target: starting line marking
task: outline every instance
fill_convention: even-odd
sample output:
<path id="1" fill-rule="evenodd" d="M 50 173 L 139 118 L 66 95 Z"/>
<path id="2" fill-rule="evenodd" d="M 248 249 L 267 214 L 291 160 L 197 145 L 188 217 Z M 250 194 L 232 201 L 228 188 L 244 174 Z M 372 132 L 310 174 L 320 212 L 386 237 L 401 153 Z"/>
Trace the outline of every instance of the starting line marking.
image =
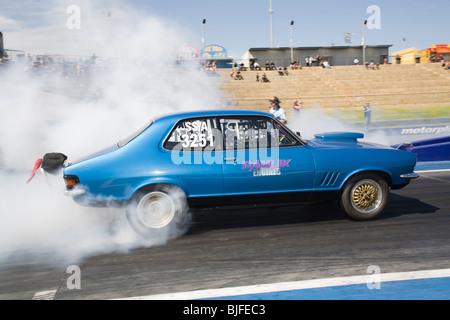
<path id="1" fill-rule="evenodd" d="M 343 277 L 287 282 L 235 287 L 202 290 L 164 294 L 151 295 L 117 299 L 113 300 L 187 300 L 215 298 L 253 294 L 257 294 L 295 290 L 341 286 L 367 283 L 371 278 L 372 275 L 364 275 L 360 276 Z M 450 277 L 450 269 L 441 269 L 439 270 L 433 270 L 406 272 L 380 274 L 376 276 L 382 282 L 437 278 Z"/>

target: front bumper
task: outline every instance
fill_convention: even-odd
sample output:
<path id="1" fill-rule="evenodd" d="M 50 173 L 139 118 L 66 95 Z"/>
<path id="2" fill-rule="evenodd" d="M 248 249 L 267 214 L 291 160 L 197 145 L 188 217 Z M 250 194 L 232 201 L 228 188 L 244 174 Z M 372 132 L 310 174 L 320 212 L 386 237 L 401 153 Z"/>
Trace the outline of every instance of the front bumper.
<path id="1" fill-rule="evenodd" d="M 419 178 L 420 176 L 419 174 L 412 172 L 414 173 L 409 173 L 400 175 L 401 178 L 406 179 L 412 180 L 413 179 Z"/>

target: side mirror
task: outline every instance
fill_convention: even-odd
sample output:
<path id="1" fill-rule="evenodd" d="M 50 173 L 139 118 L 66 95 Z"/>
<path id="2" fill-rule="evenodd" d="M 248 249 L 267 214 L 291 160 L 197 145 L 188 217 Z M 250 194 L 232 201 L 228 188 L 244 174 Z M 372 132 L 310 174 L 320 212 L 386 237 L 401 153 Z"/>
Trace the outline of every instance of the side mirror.
<path id="1" fill-rule="evenodd" d="M 301 133 L 297 131 L 296 134 L 300 137 L 301 137 Z"/>

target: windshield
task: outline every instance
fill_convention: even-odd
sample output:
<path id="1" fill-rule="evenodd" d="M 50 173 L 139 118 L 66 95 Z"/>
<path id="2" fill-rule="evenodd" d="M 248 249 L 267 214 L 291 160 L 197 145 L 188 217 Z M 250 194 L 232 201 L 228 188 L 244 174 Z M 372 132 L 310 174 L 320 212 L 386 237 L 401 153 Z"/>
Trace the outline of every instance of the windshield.
<path id="1" fill-rule="evenodd" d="M 134 132 L 126 138 L 118 141 L 117 145 L 119 146 L 117 147 L 122 147 L 124 146 L 138 136 L 144 131 L 148 128 L 150 127 L 150 126 L 153 122 L 153 120 L 144 125 L 141 128 Z"/>

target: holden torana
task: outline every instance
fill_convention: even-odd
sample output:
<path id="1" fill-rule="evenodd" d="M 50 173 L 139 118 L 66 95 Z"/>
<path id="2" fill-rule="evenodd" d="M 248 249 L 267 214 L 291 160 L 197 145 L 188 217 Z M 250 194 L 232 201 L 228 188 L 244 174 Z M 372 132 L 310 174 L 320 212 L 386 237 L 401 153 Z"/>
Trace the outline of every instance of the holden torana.
<path id="1" fill-rule="evenodd" d="M 314 202 L 338 200 L 344 212 L 353 220 L 369 220 L 378 217 L 386 207 L 391 189 L 398 189 L 406 186 L 413 179 L 419 177 L 414 171 L 417 159 L 416 154 L 381 145 L 359 141 L 365 134 L 354 132 L 333 132 L 316 134 L 314 139 L 305 140 L 267 112 L 244 110 L 216 110 L 178 113 L 158 116 L 130 136 L 106 149 L 64 166 L 66 194 L 72 196 L 77 203 L 90 206 L 118 204 L 125 207 L 130 224 L 140 233 L 147 234 L 174 225 L 186 223 L 184 218 L 189 207 L 204 206 L 208 207 L 235 204 Z"/>

